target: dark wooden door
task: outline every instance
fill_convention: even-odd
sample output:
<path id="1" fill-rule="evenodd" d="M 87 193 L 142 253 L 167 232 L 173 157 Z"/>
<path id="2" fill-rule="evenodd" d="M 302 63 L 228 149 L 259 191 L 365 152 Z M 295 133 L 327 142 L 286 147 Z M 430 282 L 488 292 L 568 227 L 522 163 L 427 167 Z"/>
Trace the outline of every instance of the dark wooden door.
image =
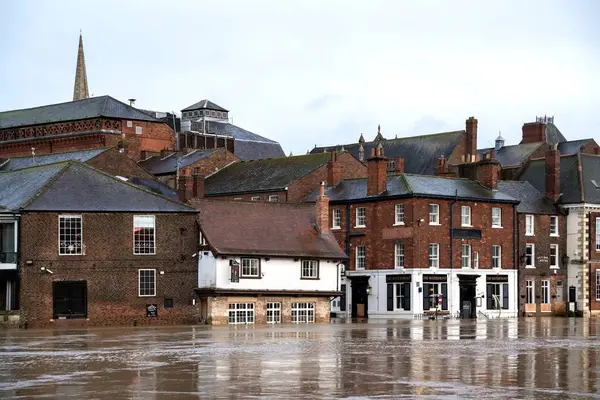
<path id="1" fill-rule="evenodd" d="M 67 318 L 83 318 L 87 317 L 87 281 L 58 281 L 54 283 L 54 318 L 66 317 Z"/>

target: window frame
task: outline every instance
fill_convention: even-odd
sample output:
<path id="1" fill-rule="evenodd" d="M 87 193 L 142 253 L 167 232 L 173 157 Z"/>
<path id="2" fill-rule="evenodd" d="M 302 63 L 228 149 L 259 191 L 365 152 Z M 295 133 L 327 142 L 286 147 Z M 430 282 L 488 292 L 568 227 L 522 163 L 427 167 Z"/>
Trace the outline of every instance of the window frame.
<path id="1" fill-rule="evenodd" d="M 428 247 L 428 256 L 429 262 L 428 264 L 429 268 L 439 268 L 439 244 L 437 243 L 430 243 Z M 432 249 L 435 249 L 435 254 L 432 254 Z"/>
<path id="2" fill-rule="evenodd" d="M 227 308 L 228 312 L 228 325 L 249 325 L 255 323 L 255 308 L 256 308 L 254 303 L 247 303 L 240 302 L 236 303 L 229 303 Z M 244 315 L 243 321 L 238 321 L 238 316 L 242 314 Z M 233 312 L 234 320 L 232 323 L 232 313 Z"/>
<path id="3" fill-rule="evenodd" d="M 394 210 L 395 210 L 394 214 L 395 216 L 394 225 L 405 225 L 405 208 L 404 203 L 396 203 L 395 206 Z"/>
<path id="4" fill-rule="evenodd" d="M 540 303 L 543 304 L 550 304 L 550 280 L 541 280 L 541 296 Z"/>
<path id="5" fill-rule="evenodd" d="M 461 244 L 461 268 L 471 268 L 472 266 L 471 249 L 471 245 L 469 244 L 463 243 L 465 244 Z"/>
<path id="6" fill-rule="evenodd" d="M 395 268 L 404 268 L 405 266 L 405 253 L 404 242 L 400 241 L 396 241 L 394 250 L 395 258 Z"/>
<path id="7" fill-rule="evenodd" d="M 320 278 L 320 269 L 319 260 L 309 259 L 302 259 L 301 262 L 301 272 L 300 279 L 305 280 L 319 280 Z M 310 263 L 310 265 L 308 265 L 308 269 L 314 271 L 315 275 L 306 276 L 304 273 L 305 271 L 305 263 Z"/>
<path id="8" fill-rule="evenodd" d="M 535 281 L 533 280 L 527 280 L 526 283 L 526 304 L 535 304 Z M 528 300 L 532 300 L 531 302 Z"/>
<path id="9" fill-rule="evenodd" d="M 152 269 L 148 268 L 145 269 L 141 268 L 143 269 L 138 269 L 138 297 L 156 297 L 157 295 L 157 280 L 156 269 Z M 153 290 L 154 288 L 153 294 L 142 294 L 142 284 L 141 280 L 142 276 L 142 271 L 146 272 L 148 271 L 152 271 L 153 275 Z"/>
<path id="10" fill-rule="evenodd" d="M 240 269 L 239 278 L 242 279 L 260 279 L 262 278 L 261 271 L 261 261 L 260 257 L 241 257 L 240 260 Z M 257 261 L 257 273 L 255 274 L 244 274 L 244 261 Z M 254 267 L 250 264 L 248 267 L 251 269 Z"/>
<path id="11" fill-rule="evenodd" d="M 316 306 L 314 302 L 291 302 L 291 322 L 296 324 L 305 323 L 315 323 L 316 311 Z M 302 315 L 301 314 L 304 310 L 306 313 L 303 320 L 301 320 Z"/>
<path id="12" fill-rule="evenodd" d="M 500 245 L 492 245 L 492 268 L 495 269 L 501 269 L 502 267 L 502 246 Z M 496 256 L 495 253 L 496 248 L 498 250 L 498 254 Z M 493 261 L 497 259 L 496 263 Z M 496 266 L 493 265 L 496 264 Z"/>
<path id="13" fill-rule="evenodd" d="M 438 204 L 432 203 L 434 204 L 429 204 L 429 225 L 441 225 L 440 220 L 440 209 L 439 204 Z M 433 208 L 434 211 L 432 211 L 432 206 Z"/>
<path id="14" fill-rule="evenodd" d="M 251 201 L 256 202 L 256 201 L 260 201 L 260 196 L 252 196 L 251 199 Z"/>
<path id="15" fill-rule="evenodd" d="M 366 226 L 366 207 L 357 207 L 355 211 L 355 228 L 365 228 Z M 361 211 L 362 209 L 362 215 L 359 215 Z M 362 224 L 358 223 L 362 220 Z"/>
<path id="16" fill-rule="evenodd" d="M 462 207 L 461 205 L 461 227 L 472 227 L 472 221 L 471 208 L 472 207 L 463 205 Z"/>
<path id="17" fill-rule="evenodd" d="M 269 195 L 268 198 L 268 202 L 279 202 L 279 196 L 277 195 Z"/>
<path id="18" fill-rule="evenodd" d="M 79 256 L 84 255 L 83 232 L 83 219 L 82 215 L 68 214 L 62 214 L 58 216 L 58 256 Z M 61 219 L 78 219 L 80 227 L 79 236 L 79 251 L 74 253 L 60 252 L 66 250 L 69 246 L 65 247 L 61 246 Z"/>
<path id="19" fill-rule="evenodd" d="M 133 215 L 133 254 L 137 256 L 138 255 L 144 256 L 151 255 L 156 255 L 156 215 Z M 153 222 L 152 233 L 153 238 L 152 245 L 152 252 L 140 253 L 136 248 L 136 218 L 152 218 Z M 139 225 L 140 230 L 148 227 L 140 226 Z"/>
<path id="20" fill-rule="evenodd" d="M 525 236 L 534 236 L 535 234 L 535 216 L 532 214 L 526 214 L 525 219 Z"/>
<path id="21" fill-rule="evenodd" d="M 492 207 L 492 228 L 502 228 L 502 208 L 500 207 Z M 498 213 L 498 215 L 496 217 L 494 214 L 496 210 Z M 495 223 L 495 220 L 496 218 L 498 223 Z"/>
<path id="22" fill-rule="evenodd" d="M 526 243 L 525 250 L 525 268 L 535 268 L 535 244 L 531 243 Z M 527 249 L 530 248 L 531 248 L 531 264 L 527 264 Z"/>
<path id="23" fill-rule="evenodd" d="M 550 236 L 553 237 L 558 237 L 560 236 L 559 229 L 559 221 L 558 216 L 550 216 Z M 553 224 L 554 226 L 554 232 L 553 229 Z M 554 224 L 553 223 L 554 220 Z"/>
<path id="24" fill-rule="evenodd" d="M 600 269 L 597 269 L 596 272 L 596 301 L 599 302 L 600 302 Z"/>
<path id="25" fill-rule="evenodd" d="M 362 245 L 357 245 L 355 248 L 355 270 L 366 270 L 366 246 Z M 362 266 L 360 269 L 359 266 L 359 260 L 362 260 Z M 362 257 L 359 253 L 359 249 L 362 250 Z"/>
<path id="26" fill-rule="evenodd" d="M 336 208 L 332 209 L 332 229 L 341 229 L 341 210 L 339 209 L 334 209 Z"/>
<path id="27" fill-rule="evenodd" d="M 552 243 L 551 245 L 550 243 L 549 260 L 549 264 L 551 269 L 558 269 L 560 268 L 559 263 L 559 244 Z M 554 257 L 552 254 L 554 248 L 555 249 L 555 253 Z M 553 257 L 555 260 L 555 264 L 553 264 Z"/>
<path id="28" fill-rule="evenodd" d="M 266 322 L 268 324 L 281 324 L 281 302 L 267 302 L 265 310 Z"/>
<path id="29" fill-rule="evenodd" d="M 595 249 L 596 247 L 596 252 L 600 252 L 600 217 L 596 217 L 596 230 L 595 234 L 596 238 L 596 244 Z"/>

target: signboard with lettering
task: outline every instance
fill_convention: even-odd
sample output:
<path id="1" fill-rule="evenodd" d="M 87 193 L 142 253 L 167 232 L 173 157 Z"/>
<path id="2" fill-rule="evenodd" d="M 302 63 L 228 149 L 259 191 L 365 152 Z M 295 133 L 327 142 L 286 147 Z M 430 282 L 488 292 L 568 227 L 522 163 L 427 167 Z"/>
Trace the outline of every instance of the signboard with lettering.
<path id="1" fill-rule="evenodd" d="M 237 261 L 233 260 L 230 260 L 230 267 L 231 271 L 230 275 L 230 279 L 232 283 L 239 283 L 239 277 L 240 273 L 239 268 L 240 270 L 240 265 Z"/>
<path id="2" fill-rule="evenodd" d="M 538 256 L 537 258 L 537 262 L 539 263 L 543 263 L 547 264 L 549 261 L 549 257 L 547 256 Z"/>
<path id="3" fill-rule="evenodd" d="M 506 275 L 489 275 L 486 277 L 486 281 L 489 282 L 508 282 L 508 276 Z"/>
<path id="4" fill-rule="evenodd" d="M 411 282 L 411 274 L 400 274 L 396 275 L 386 275 L 386 283 L 401 282 Z"/>
<path id="5" fill-rule="evenodd" d="M 438 275 L 436 274 L 434 275 L 430 274 L 426 274 L 424 275 L 423 276 L 423 282 L 446 282 L 447 280 L 447 275 L 443 274 Z"/>
<path id="6" fill-rule="evenodd" d="M 146 308 L 147 317 L 157 317 L 157 308 L 158 310 L 157 304 L 148 304 L 147 303 Z"/>

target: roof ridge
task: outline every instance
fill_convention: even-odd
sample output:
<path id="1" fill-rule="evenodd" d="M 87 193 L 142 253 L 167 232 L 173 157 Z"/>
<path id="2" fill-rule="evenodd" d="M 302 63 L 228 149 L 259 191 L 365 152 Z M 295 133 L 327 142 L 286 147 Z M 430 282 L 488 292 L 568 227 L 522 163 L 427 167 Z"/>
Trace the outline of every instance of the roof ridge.
<path id="1" fill-rule="evenodd" d="M 89 101 L 94 99 L 98 99 L 104 97 L 111 97 L 107 95 L 100 95 L 102 96 L 97 96 L 84 99 L 74 100 L 64 102 L 49 104 L 32 107 L 23 108 L 10 110 L 2 111 L 0 111 L 0 114 L 11 112 L 30 110 L 48 107 L 71 103 Z"/>
<path id="2" fill-rule="evenodd" d="M 13 173 L 19 171 L 27 170 L 37 168 L 44 168 L 52 166 L 59 164 L 68 163 L 73 161 L 75 160 L 65 160 L 61 161 L 58 161 L 51 163 L 39 165 L 34 165 L 22 168 L 12 170 L 0 171 L 0 174 L 6 174 Z"/>
<path id="3" fill-rule="evenodd" d="M 404 173 L 397 175 L 402 179 L 406 186 L 410 194 L 414 194 L 414 191 L 412 187 L 406 178 L 405 173 Z"/>
<path id="4" fill-rule="evenodd" d="M 67 154 L 80 153 L 87 152 L 98 151 L 102 150 L 102 152 L 108 151 L 110 149 L 115 148 L 115 146 L 107 146 L 109 147 L 104 147 L 93 149 L 74 150 L 70 151 L 56 153 L 44 154 L 37 155 L 36 158 L 54 156 L 62 154 Z M 16 156 L 8 159 L 22 159 L 29 158 L 32 156 Z"/>

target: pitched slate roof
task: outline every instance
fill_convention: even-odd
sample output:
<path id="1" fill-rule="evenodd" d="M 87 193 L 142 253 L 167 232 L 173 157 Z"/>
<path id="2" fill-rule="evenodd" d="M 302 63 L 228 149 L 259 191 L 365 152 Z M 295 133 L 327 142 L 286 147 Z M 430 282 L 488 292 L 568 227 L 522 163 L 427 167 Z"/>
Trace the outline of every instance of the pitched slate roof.
<path id="1" fill-rule="evenodd" d="M 20 169 L 43 165 L 52 164 L 59 162 L 70 161 L 75 161 L 86 162 L 105 152 L 111 148 L 104 148 L 85 150 L 61 153 L 57 153 L 45 155 L 36 155 L 35 158 L 30 156 L 24 157 L 17 157 L 8 159 L 8 162 L 3 165 L 0 161 L 0 171 L 7 171 Z"/>
<path id="2" fill-rule="evenodd" d="M 561 156 L 560 161 L 560 190 L 562 194 L 558 199 L 558 203 L 565 204 L 586 202 L 587 203 L 600 204 L 600 156 L 582 153 L 565 156 Z M 533 186 L 540 191 L 544 191 L 545 179 L 545 159 L 531 160 L 519 176 L 519 180 L 528 181 Z"/>
<path id="3" fill-rule="evenodd" d="M 551 145 L 557 144 L 561 142 L 566 142 L 567 140 L 564 136 L 560 131 L 553 123 L 547 122 L 546 125 L 546 142 Z"/>
<path id="4" fill-rule="evenodd" d="M 558 143 L 558 149 L 561 155 L 565 155 L 574 154 L 580 152 L 581 148 L 589 142 L 594 140 L 592 139 L 583 139 L 577 140 L 569 141 Z"/>
<path id="5" fill-rule="evenodd" d="M 442 154 L 447 158 L 451 155 L 463 135 L 465 135 L 465 130 L 460 131 L 391 139 L 386 139 L 379 141 L 366 142 L 363 144 L 365 161 L 369 156 L 372 148 L 375 148 L 380 142 L 383 148 L 385 156 L 389 158 L 404 157 L 404 168 L 407 173 L 430 175 L 434 175 L 438 160 Z M 357 158 L 359 158 L 359 149 L 360 143 L 353 143 L 341 146 L 323 147 L 316 147 L 310 151 L 312 154 L 335 151 L 339 151 L 342 147 L 347 151 Z"/>
<path id="6" fill-rule="evenodd" d="M 370 198 L 391 197 L 408 197 L 455 198 L 486 201 L 516 203 L 519 201 L 501 191 L 493 191 L 479 184 L 478 182 L 462 178 L 445 178 L 433 176 L 407 174 L 389 175 L 387 179 L 386 191 L 376 196 L 367 196 L 367 178 L 351 179 L 344 179 L 338 185 L 328 189 L 326 193 L 332 202 L 338 201 L 342 202 L 352 200 L 365 200 Z M 318 193 L 314 192 L 307 197 L 306 201 L 314 201 Z"/>
<path id="7" fill-rule="evenodd" d="M 25 169 L 12 172 L 0 172 L 0 212 L 16 212 L 36 195 L 57 175 L 65 168 L 65 164 L 56 164 L 52 165 Z"/>
<path id="8" fill-rule="evenodd" d="M 218 150 L 216 149 L 209 149 L 207 150 L 195 150 L 187 154 L 179 153 L 173 153 L 165 157 L 153 156 L 139 162 L 140 165 L 155 176 L 175 174 L 177 169 L 177 164 L 179 160 L 179 169 L 184 168 L 193 164 L 202 159 L 206 158 Z"/>
<path id="9" fill-rule="evenodd" d="M 122 212 L 151 212 L 155 213 L 170 212 L 196 212 L 192 208 L 113 177 L 79 162 L 66 162 L 6 172 L 0 172 L 0 202 L 2 206 L 11 210 L 22 209 L 28 211 Z"/>
<path id="10" fill-rule="evenodd" d="M 504 146 L 495 152 L 495 157 L 500 163 L 502 167 L 515 166 L 521 165 L 539 148 L 545 145 L 542 141 L 537 143 L 530 143 L 508 146 Z M 483 149 L 478 149 L 477 153 L 480 159 L 483 159 L 484 154 L 496 149 L 494 148 L 487 148 Z"/>
<path id="11" fill-rule="evenodd" d="M 209 100 L 205 99 L 183 109 L 182 111 L 189 111 L 193 110 L 206 109 L 218 111 L 223 111 L 227 112 L 230 111 L 216 104 Z"/>
<path id="12" fill-rule="evenodd" d="M 178 200 L 178 195 L 177 191 L 162 183 L 154 179 L 148 178 L 132 177 L 129 181 L 133 184 L 141 187 L 145 189 L 163 196 L 169 198 L 173 200 Z"/>
<path id="13" fill-rule="evenodd" d="M 205 178 L 205 196 L 251 192 L 281 190 L 325 164 L 330 160 L 331 155 L 326 153 L 249 161 L 245 161 L 231 165 Z"/>
<path id="14" fill-rule="evenodd" d="M 323 258 L 343 260 L 347 258 L 332 234 L 320 235 L 316 228 L 315 205 L 282 203 L 213 201 L 204 199 L 193 199 L 190 203 L 199 210 L 198 221 L 202 231 L 210 246 L 217 254 L 238 255 L 254 255 Z M 243 229 L 231 229 L 243 222 Z"/>
<path id="15" fill-rule="evenodd" d="M 528 182 L 521 181 L 498 181 L 498 190 L 503 193 L 508 195 L 520 201 L 519 205 L 517 207 L 517 212 L 521 213 L 544 214 L 555 214 L 558 212 L 556 207 L 545 195 L 535 188 Z"/>
<path id="16" fill-rule="evenodd" d="M 286 157 L 279 143 L 273 140 L 264 137 L 229 123 L 217 121 L 205 121 L 207 133 L 235 138 L 234 154 L 242 160 L 247 161 L 268 158 Z"/>
<path id="17" fill-rule="evenodd" d="M 38 107 L 0 112 L 0 129 L 51 123 L 80 120 L 101 117 L 136 120 L 154 122 L 160 122 L 159 120 L 137 109 L 119 101 L 107 95 L 103 96 L 62 103 L 42 106 Z"/>

